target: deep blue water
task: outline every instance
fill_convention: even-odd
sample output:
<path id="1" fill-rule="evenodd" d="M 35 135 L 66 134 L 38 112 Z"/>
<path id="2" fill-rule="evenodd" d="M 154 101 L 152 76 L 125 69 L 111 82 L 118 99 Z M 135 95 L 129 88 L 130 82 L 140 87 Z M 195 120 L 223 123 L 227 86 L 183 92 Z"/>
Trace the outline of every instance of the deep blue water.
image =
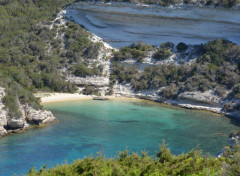
<path id="1" fill-rule="evenodd" d="M 226 117 L 203 112 L 193 111 L 170 107 L 147 101 L 125 100 L 117 100 L 115 101 L 79 101 L 56 103 L 45 105 L 46 108 L 52 111 L 55 116 L 59 119 L 59 123 L 43 128 L 39 128 L 28 131 L 22 134 L 17 134 L 5 137 L 0 139 L 0 175 L 6 176 L 16 174 L 21 175 L 26 174 L 33 165 L 38 169 L 42 166 L 46 164 L 50 167 L 67 162 L 69 163 L 77 159 L 91 154 L 96 155 L 96 152 L 101 151 L 108 157 L 116 156 L 118 152 L 127 149 L 130 151 L 139 152 L 146 150 L 153 156 L 164 138 L 168 146 L 174 154 L 179 154 L 190 150 L 198 145 L 201 150 L 205 153 L 210 152 L 213 156 L 220 151 L 227 143 L 227 138 L 232 129 L 239 129 L 239 123 Z"/>
<path id="2" fill-rule="evenodd" d="M 201 7 L 179 7 L 167 8 L 150 6 L 152 7 L 145 7 L 133 5 L 125 3 L 112 3 L 112 6 L 99 3 L 84 3 L 82 2 L 73 4 L 72 7 L 67 9 L 66 16 L 72 19 L 86 28 L 86 29 L 104 39 L 104 41 L 117 48 L 142 41 L 148 44 L 157 45 L 169 41 L 177 44 L 180 42 L 184 42 L 188 44 L 201 44 L 218 38 L 222 38 L 230 40 L 235 43 L 240 44 L 240 10 L 225 9 Z"/>

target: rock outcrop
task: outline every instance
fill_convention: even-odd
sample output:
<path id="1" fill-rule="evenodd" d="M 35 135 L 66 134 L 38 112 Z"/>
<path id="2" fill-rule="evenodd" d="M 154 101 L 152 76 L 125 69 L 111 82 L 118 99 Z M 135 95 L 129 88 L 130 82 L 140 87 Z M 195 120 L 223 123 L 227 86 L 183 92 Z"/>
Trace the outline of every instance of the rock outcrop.
<path id="1" fill-rule="evenodd" d="M 221 98 L 213 94 L 213 91 L 209 90 L 210 91 L 202 92 L 185 92 L 178 95 L 178 99 L 174 101 L 171 102 L 171 104 L 179 106 L 185 108 L 190 109 L 203 110 L 210 111 L 216 113 L 223 113 L 222 111 L 223 105 L 221 101 Z"/>
<path id="2" fill-rule="evenodd" d="M 3 136 L 7 134 L 7 130 L 2 126 L 0 126 L 0 136 Z"/>
<path id="3" fill-rule="evenodd" d="M 208 92 L 185 92 L 178 95 L 178 99 L 181 100 L 187 100 L 193 102 L 204 103 L 202 104 L 218 105 L 220 102 L 220 98 L 212 94 L 211 91 L 206 91 Z"/>
<path id="4" fill-rule="evenodd" d="M 56 119 L 50 111 L 44 110 L 36 110 L 29 106 L 28 105 L 25 109 L 26 117 L 27 118 L 25 118 L 28 123 L 32 124 L 36 124 L 49 123 L 55 121 Z"/>
<path id="5" fill-rule="evenodd" d="M 12 118 L 9 118 L 7 122 L 7 127 L 11 129 L 19 129 L 24 128 L 25 124 L 24 126 L 25 123 L 23 122 L 25 122 L 23 118 L 16 119 Z"/>
<path id="6" fill-rule="evenodd" d="M 24 105 L 19 102 L 19 109 L 22 115 L 22 116 L 17 118 L 15 117 L 11 117 L 8 115 L 8 111 L 4 104 L 3 105 L 2 100 L 5 95 L 5 89 L 1 87 L 0 88 L 0 136 L 3 136 L 7 134 L 12 131 L 16 131 L 24 129 L 30 127 L 30 125 L 38 125 L 46 123 L 50 123 L 56 121 L 56 119 L 51 112 L 46 110 L 42 109 L 37 110 L 28 105 Z"/>
<path id="7" fill-rule="evenodd" d="M 6 112 L 5 107 L 3 103 L 2 104 L 2 99 L 5 95 L 5 93 L 4 88 L 0 87 L 0 136 L 8 134 L 7 133 L 7 129 L 6 131 L 7 123 L 7 110 Z"/>
<path id="8" fill-rule="evenodd" d="M 201 92 L 187 92 L 179 94 L 177 100 L 163 100 L 161 96 L 157 95 L 159 90 L 155 90 L 143 91 L 137 92 L 133 91 L 130 84 L 116 84 L 113 86 L 113 90 L 115 94 L 115 95 L 119 96 L 132 97 L 154 101 L 173 105 L 182 107 L 183 108 L 210 111 L 216 113 L 222 113 L 226 114 L 223 112 L 223 102 L 221 102 L 221 98 L 213 94 L 214 92 L 210 90 L 211 91 Z M 227 114 L 226 115 L 237 117 L 240 119 L 240 115 L 239 114 L 235 112 L 236 113 Z"/>

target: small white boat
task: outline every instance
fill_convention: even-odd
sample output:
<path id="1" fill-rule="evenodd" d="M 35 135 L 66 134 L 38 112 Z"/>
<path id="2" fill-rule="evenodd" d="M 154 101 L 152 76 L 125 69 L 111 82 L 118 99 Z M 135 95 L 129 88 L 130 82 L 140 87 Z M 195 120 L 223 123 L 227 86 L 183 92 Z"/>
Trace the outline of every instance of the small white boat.
<path id="1" fill-rule="evenodd" d="M 108 100 L 108 98 L 107 97 L 97 96 L 98 97 L 93 97 L 93 100 Z"/>

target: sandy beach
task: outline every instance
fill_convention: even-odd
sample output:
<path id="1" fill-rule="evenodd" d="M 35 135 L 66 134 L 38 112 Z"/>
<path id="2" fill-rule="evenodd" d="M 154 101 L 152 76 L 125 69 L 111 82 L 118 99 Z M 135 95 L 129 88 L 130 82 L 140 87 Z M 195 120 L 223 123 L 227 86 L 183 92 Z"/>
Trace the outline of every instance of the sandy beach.
<path id="1" fill-rule="evenodd" d="M 53 93 L 43 92 L 39 92 L 34 94 L 35 96 L 41 99 L 41 104 L 44 104 L 58 102 L 74 101 L 85 100 L 92 100 L 92 99 L 97 96 L 91 95 L 85 95 L 77 93 Z M 137 98 L 132 98 L 122 97 L 111 95 L 113 96 L 104 96 L 110 100 L 121 99 L 135 99 Z"/>
<path id="2" fill-rule="evenodd" d="M 39 103 L 44 104 L 59 102 L 78 101 L 90 100 L 94 100 L 92 99 L 97 96 L 93 95 L 85 95 L 77 93 L 65 93 L 47 92 L 37 92 L 39 93 L 35 93 L 34 96 L 40 98 L 41 102 Z M 183 106 L 161 103 L 161 106 L 171 107 L 173 108 L 182 109 L 182 108 L 190 110 L 195 110 L 208 113 L 212 113 L 215 115 L 220 115 L 223 113 L 219 113 L 210 109 L 202 109 L 200 106 L 200 108 L 197 106 L 192 106 L 192 108 L 187 108 Z M 149 100 L 136 98 L 137 97 L 128 97 L 116 95 L 113 95 L 109 96 L 103 96 L 109 100 L 123 100 L 130 101 L 128 100 L 141 101 L 148 101 L 148 103 L 157 103 L 157 102 Z"/>

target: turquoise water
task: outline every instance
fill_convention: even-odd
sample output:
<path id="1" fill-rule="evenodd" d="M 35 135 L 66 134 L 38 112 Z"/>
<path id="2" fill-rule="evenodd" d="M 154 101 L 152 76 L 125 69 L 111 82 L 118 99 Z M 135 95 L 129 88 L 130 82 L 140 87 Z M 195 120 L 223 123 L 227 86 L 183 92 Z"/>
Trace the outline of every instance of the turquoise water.
<path id="1" fill-rule="evenodd" d="M 230 119 L 223 116 L 216 116 L 210 113 L 199 112 L 170 107 L 147 101 L 128 100 L 106 101 L 93 101 L 88 100 L 84 101 L 64 102 L 45 105 L 46 108 L 52 111 L 55 116 L 59 118 L 59 123 L 47 127 L 30 130 L 22 134 L 11 135 L 0 139 L 0 175 L 12 175 L 15 173 L 21 175 L 28 172 L 33 165 L 38 169 L 42 166 L 46 164 L 50 167 L 67 162 L 69 163 L 77 159 L 92 154 L 96 155 L 96 152 L 101 151 L 108 157 L 112 157 L 118 154 L 118 151 L 127 149 L 130 151 L 139 152 L 143 150 L 148 150 L 150 155 L 154 155 L 158 148 L 164 138 L 168 146 L 174 154 L 179 154 L 190 150 L 198 145 L 202 149 L 204 153 L 209 152 L 213 155 L 220 151 L 227 142 L 228 133 L 235 129 L 239 129 L 240 124 Z"/>

